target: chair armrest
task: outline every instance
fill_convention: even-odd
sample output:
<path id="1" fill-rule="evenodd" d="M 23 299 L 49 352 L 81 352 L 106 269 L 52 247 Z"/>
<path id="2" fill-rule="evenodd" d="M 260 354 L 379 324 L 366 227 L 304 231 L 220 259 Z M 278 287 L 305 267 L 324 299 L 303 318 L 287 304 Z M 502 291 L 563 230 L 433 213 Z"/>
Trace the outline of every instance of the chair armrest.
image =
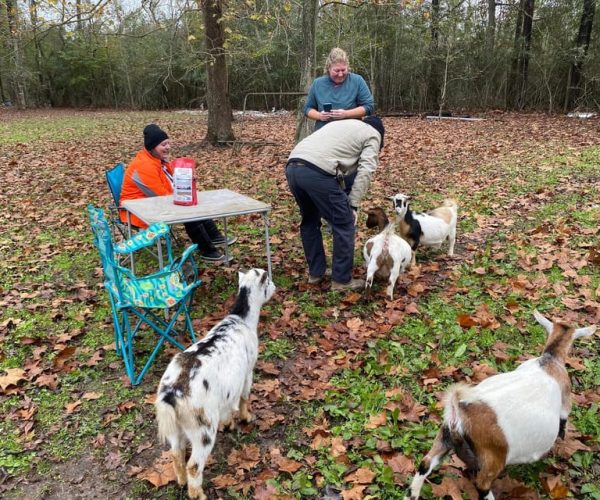
<path id="1" fill-rule="evenodd" d="M 132 237 L 115 245 L 114 248 L 115 253 L 123 255 L 130 254 L 140 249 L 145 248 L 154 244 L 156 240 L 162 237 L 168 237 L 169 233 L 169 226 L 163 222 L 153 224 L 146 229 L 139 232 Z"/>
<path id="2" fill-rule="evenodd" d="M 190 281 L 195 282 L 198 280 L 198 270 L 196 262 L 193 256 L 193 252 L 197 249 L 197 244 L 192 244 L 186 248 L 182 255 L 174 261 L 168 268 L 172 271 L 178 271 L 184 280 L 189 283 Z M 187 265 L 186 269 L 183 268 Z"/>
<path id="3" fill-rule="evenodd" d="M 192 245 L 188 246 L 179 258 L 178 258 L 171 264 L 170 269 L 173 270 L 178 269 L 189 259 L 193 260 L 195 265 L 195 261 L 193 258 L 193 252 L 197 249 L 198 245 L 193 243 Z"/>

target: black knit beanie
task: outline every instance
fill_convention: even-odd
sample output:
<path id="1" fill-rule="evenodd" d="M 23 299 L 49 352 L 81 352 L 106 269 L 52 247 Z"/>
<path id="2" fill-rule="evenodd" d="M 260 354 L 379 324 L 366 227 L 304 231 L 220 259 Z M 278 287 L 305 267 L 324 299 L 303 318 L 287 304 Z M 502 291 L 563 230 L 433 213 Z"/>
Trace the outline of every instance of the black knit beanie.
<path id="1" fill-rule="evenodd" d="M 381 134 L 380 150 L 383 149 L 384 141 L 384 137 L 385 129 L 381 119 L 377 116 L 370 116 L 363 117 L 363 122 L 367 123 L 377 130 Z"/>
<path id="2" fill-rule="evenodd" d="M 145 127 L 143 131 L 144 139 L 144 147 L 149 151 L 153 150 L 157 146 L 162 142 L 168 138 L 168 136 L 158 125 L 154 124 L 150 124 Z"/>

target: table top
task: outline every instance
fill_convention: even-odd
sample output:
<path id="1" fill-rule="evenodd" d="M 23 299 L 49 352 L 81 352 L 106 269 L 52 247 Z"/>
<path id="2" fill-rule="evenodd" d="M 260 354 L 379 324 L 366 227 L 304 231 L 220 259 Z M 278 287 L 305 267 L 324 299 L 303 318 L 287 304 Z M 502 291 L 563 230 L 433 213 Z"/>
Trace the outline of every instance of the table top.
<path id="1" fill-rule="evenodd" d="M 123 201 L 121 206 L 147 223 L 163 222 L 169 224 L 176 224 L 212 218 L 218 218 L 270 211 L 272 206 L 228 189 L 218 189 L 220 190 L 197 191 L 198 205 L 190 206 L 174 205 L 173 200 L 173 195 L 143 198 L 132 200 Z"/>

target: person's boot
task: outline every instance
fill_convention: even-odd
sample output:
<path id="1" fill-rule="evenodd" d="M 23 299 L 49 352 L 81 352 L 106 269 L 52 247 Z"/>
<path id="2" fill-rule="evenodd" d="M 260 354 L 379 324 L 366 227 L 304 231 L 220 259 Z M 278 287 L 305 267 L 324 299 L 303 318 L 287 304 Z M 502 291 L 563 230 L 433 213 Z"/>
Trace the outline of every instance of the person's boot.
<path id="1" fill-rule="evenodd" d="M 224 235 L 220 235 L 211 240 L 211 243 L 215 246 L 225 246 L 225 239 Z M 229 235 L 227 239 L 227 246 L 231 245 L 237 241 L 237 237 L 235 236 Z"/>
<path id="2" fill-rule="evenodd" d="M 365 285 L 365 280 L 353 278 L 347 283 L 341 283 L 332 280 L 331 289 L 333 291 L 356 291 L 364 289 Z"/>
<path id="3" fill-rule="evenodd" d="M 208 249 L 204 251 L 199 251 L 199 258 L 204 261 L 211 262 L 225 262 L 225 255 L 221 252 L 215 248 L 211 248 L 213 249 Z"/>
<path id="4" fill-rule="evenodd" d="M 331 277 L 331 269 L 326 269 L 324 273 L 325 274 L 323 274 L 319 276 L 314 276 L 309 274 L 308 280 L 308 284 L 315 285 L 322 283 L 325 279 L 327 279 Z"/>

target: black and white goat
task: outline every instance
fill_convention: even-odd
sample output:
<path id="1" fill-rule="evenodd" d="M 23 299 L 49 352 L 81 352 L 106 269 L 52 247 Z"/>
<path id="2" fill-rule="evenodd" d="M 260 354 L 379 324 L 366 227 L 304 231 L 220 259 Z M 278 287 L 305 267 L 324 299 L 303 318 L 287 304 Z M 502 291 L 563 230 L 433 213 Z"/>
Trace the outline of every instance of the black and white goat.
<path id="1" fill-rule="evenodd" d="M 474 386 L 459 383 L 448 390 L 446 399 L 443 424 L 434 441 L 432 448 L 424 458 L 411 484 L 410 499 L 415 500 L 419 498 L 421 488 L 426 478 L 449 451 L 453 450 L 475 474 L 475 484 L 482 499 L 493 500 L 494 496 L 490 488 L 493 482 L 506 465 L 535 462 L 546 454 L 552 447 L 557 437 L 564 437 L 566 422 L 571 409 L 570 391 L 572 386 L 564 363 L 574 339 L 594 334 L 596 326 L 577 329 L 561 322 L 553 323 L 536 311 L 534 316 L 547 332 L 548 336 L 542 355 L 523 363 L 513 371 L 492 376 Z"/>
<path id="2" fill-rule="evenodd" d="M 189 498 L 206 499 L 202 487 L 204 465 L 214 445 L 219 425 L 234 427 L 234 415 L 238 410 L 240 420 L 247 422 L 252 420 L 248 403 L 253 377 L 253 370 L 258 354 L 258 338 L 257 329 L 261 307 L 273 296 L 275 286 L 264 270 L 253 269 L 245 273 L 239 273 L 239 293 L 230 314 L 210 330 L 206 336 L 172 359 L 161 379 L 155 404 L 160 438 L 162 442 L 168 441 L 179 486 L 187 484 Z M 186 449 L 191 442 L 191 454 L 186 466 Z"/>
<path id="3" fill-rule="evenodd" d="M 365 288 L 369 294 L 375 277 L 384 280 L 390 280 L 386 291 L 389 298 L 393 301 L 393 293 L 395 285 L 400 273 L 409 268 L 412 257 L 412 252 L 408 243 L 395 233 L 394 223 L 390 223 L 383 209 L 377 207 L 369 210 L 366 224 L 368 228 L 379 227 L 380 233 L 368 240 L 364 245 L 363 252 L 367 273 Z"/>
<path id="4" fill-rule="evenodd" d="M 456 236 L 457 214 L 458 207 L 454 199 L 445 199 L 442 206 L 424 213 L 413 213 L 410 209 L 410 197 L 400 192 L 392 197 L 393 205 L 396 212 L 396 221 L 399 226 L 399 234 L 408 241 L 414 252 L 419 245 L 439 249 L 444 242 L 448 240 L 448 255 L 453 256 Z"/>

